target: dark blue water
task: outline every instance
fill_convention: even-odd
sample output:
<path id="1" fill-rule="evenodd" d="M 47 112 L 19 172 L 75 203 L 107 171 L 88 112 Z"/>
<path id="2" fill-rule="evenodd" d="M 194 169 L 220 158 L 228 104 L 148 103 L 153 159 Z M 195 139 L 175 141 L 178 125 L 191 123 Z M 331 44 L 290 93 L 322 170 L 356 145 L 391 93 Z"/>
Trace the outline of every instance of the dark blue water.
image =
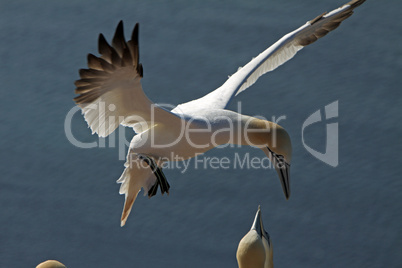
<path id="1" fill-rule="evenodd" d="M 237 109 L 237 101 L 241 102 L 242 114 L 261 115 L 267 118 L 286 116 L 280 123 L 287 129 L 293 141 L 292 178 L 292 195 L 289 201 L 285 200 L 275 171 L 259 169 L 204 169 L 192 162 L 188 170 L 170 169 L 165 171 L 172 187 L 169 196 L 138 197 L 125 228 L 121 228 L 119 222 L 124 198 L 118 194 L 119 186 L 115 182 L 123 170 L 123 161 L 119 159 L 119 148 L 78 149 L 67 140 L 64 128 L 66 115 L 74 105 L 74 80 L 78 79 L 77 69 L 85 67 L 87 52 L 96 53 L 97 36 L 101 31 L 110 40 L 119 20 L 124 19 L 127 34 L 135 22 L 140 22 L 140 50 L 144 71 L 143 87 L 153 102 L 178 104 L 203 95 L 222 84 L 227 77 L 283 35 L 325 11 L 340 6 L 344 1 L 288 1 L 171 1 L 167 4 L 161 1 L 27 1 L 1 1 L 0 8 L 1 149 L 0 154 L 0 267 L 32 267 L 46 259 L 57 259 L 70 267 L 237 267 L 235 256 L 238 242 L 250 227 L 258 204 L 262 206 L 264 222 L 273 240 L 275 267 L 400 267 L 402 263 L 401 163 L 402 107 L 401 79 L 402 67 L 402 25 L 400 18 L 401 1 L 368 1 L 336 31 L 302 51 L 290 62 L 262 78 L 251 88 L 237 97 L 230 108 Z M 309 115 L 335 101 L 339 101 L 339 117 L 316 124 L 305 131 L 305 143 L 318 151 L 325 151 L 326 123 L 339 123 L 339 165 L 334 168 L 316 159 L 305 148 L 302 141 L 302 125 Z M 243 147 L 211 150 L 205 156 L 234 158 L 236 154 L 259 158 L 263 156 L 259 150 Z M 82 142 L 99 142 L 78 113 L 72 118 L 72 132 Z M 125 131 L 126 138 L 131 139 L 132 131 Z"/>

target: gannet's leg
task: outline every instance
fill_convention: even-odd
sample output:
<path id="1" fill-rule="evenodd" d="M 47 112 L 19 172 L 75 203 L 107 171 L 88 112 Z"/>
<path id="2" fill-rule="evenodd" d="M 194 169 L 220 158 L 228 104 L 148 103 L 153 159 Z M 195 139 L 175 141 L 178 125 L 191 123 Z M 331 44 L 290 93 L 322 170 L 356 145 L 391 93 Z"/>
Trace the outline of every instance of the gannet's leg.
<path id="1" fill-rule="evenodd" d="M 157 179 L 156 183 L 149 189 L 148 194 L 149 198 L 153 196 L 157 193 L 158 185 L 160 186 L 162 195 L 166 192 L 168 195 L 169 193 L 170 186 L 161 168 L 157 166 L 157 165 L 154 160 L 150 157 L 146 156 L 147 155 L 138 154 L 139 159 L 143 160 L 143 161 L 149 165 L 153 173 Z"/>

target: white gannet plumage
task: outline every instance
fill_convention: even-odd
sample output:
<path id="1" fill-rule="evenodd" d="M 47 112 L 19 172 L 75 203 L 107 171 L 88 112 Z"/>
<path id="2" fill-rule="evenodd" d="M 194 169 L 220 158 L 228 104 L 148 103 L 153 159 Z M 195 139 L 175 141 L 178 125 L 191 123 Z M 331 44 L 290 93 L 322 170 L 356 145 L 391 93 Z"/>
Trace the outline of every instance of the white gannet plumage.
<path id="1" fill-rule="evenodd" d="M 264 228 L 262 220 L 261 211 L 260 206 L 259 206 L 255 216 L 254 221 L 250 230 L 240 241 L 237 249 L 236 256 L 238 262 L 239 268 L 273 268 L 273 247 L 271 239 L 268 233 Z"/>
<path id="2" fill-rule="evenodd" d="M 254 146 L 262 149 L 272 162 L 279 176 L 285 196 L 289 199 L 290 193 L 289 173 L 292 149 L 289 135 L 283 128 L 275 123 L 239 114 L 225 109 L 232 98 L 253 84 L 262 75 L 273 70 L 290 59 L 301 49 L 322 37 L 339 26 L 341 22 L 353 14 L 353 9 L 362 4 L 366 0 L 354 0 L 339 8 L 323 14 L 308 22 L 296 30 L 286 35 L 236 72 L 220 87 L 201 98 L 181 104 L 170 111 L 156 105 L 145 95 L 140 81 L 143 76 L 143 68 L 139 61 L 138 22 L 135 26 L 130 40 L 126 42 L 124 37 L 123 22 L 119 23 L 110 46 L 101 33 L 98 42 L 98 49 L 101 56 L 88 55 L 88 69 L 80 69 L 80 79 L 75 82 L 77 96 L 74 100 L 81 109 L 84 117 L 92 131 L 101 137 L 105 137 L 112 133 L 120 124 L 132 127 L 136 133 L 130 144 L 124 171 L 117 182 L 121 183 L 120 194 L 125 194 L 125 203 L 120 224 L 125 224 L 134 202 L 142 187 L 151 196 L 155 195 L 160 186 L 162 194 L 169 191 L 169 185 L 160 168 L 164 161 L 173 161 L 186 160 L 220 145 L 228 143 Z M 183 130 L 187 131 L 184 137 Z"/>

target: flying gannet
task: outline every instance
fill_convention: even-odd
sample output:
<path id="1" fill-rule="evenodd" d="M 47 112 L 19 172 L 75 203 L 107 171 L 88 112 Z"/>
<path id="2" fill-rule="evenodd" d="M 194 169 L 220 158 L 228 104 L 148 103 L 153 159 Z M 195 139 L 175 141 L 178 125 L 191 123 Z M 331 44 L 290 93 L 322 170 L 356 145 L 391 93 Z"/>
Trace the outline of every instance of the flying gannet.
<path id="1" fill-rule="evenodd" d="M 275 69 L 290 59 L 302 48 L 314 42 L 339 26 L 341 22 L 353 14 L 353 9 L 362 4 L 366 0 L 354 0 L 339 8 L 315 18 L 294 31 L 287 34 L 236 72 L 221 86 L 203 97 L 179 105 L 170 111 L 153 103 L 144 93 L 140 81 L 143 76 L 143 68 L 139 61 L 138 22 L 135 26 L 130 41 L 125 41 L 122 20 L 118 25 L 110 46 L 103 35 L 99 34 L 98 45 L 100 57 L 88 53 L 88 69 L 79 70 L 80 79 L 75 82 L 76 88 L 75 93 L 80 95 L 73 99 L 81 109 L 84 117 L 92 131 L 102 137 L 108 136 L 120 125 L 132 127 L 136 133 L 130 144 L 124 170 L 117 182 L 121 183 L 120 194 L 125 194 L 125 203 L 121 219 L 121 226 L 125 224 L 134 202 L 142 187 L 150 198 L 155 194 L 160 186 L 162 194 L 169 191 L 170 186 L 160 167 L 167 161 L 176 161 L 189 159 L 220 145 L 227 144 L 251 145 L 260 148 L 270 160 L 278 173 L 286 199 L 290 196 L 289 172 L 291 160 L 292 148 L 290 138 L 285 129 L 275 123 L 247 116 L 225 109 L 232 98 L 256 82 L 260 76 Z"/>

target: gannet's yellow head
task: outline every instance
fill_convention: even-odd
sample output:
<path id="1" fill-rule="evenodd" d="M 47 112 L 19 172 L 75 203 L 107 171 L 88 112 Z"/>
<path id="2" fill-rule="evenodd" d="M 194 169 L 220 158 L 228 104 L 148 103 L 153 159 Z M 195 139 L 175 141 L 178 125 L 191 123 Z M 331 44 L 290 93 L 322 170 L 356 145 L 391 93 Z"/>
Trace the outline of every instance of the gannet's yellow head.
<path id="1" fill-rule="evenodd" d="M 276 170 L 280 179 L 281 183 L 286 199 L 289 199 L 290 195 L 290 165 L 292 157 L 292 147 L 290 137 L 284 128 L 275 123 L 269 121 L 253 118 L 245 126 L 244 142 L 249 145 L 257 147 L 263 150 L 264 152 L 270 160 L 273 166 Z"/>

